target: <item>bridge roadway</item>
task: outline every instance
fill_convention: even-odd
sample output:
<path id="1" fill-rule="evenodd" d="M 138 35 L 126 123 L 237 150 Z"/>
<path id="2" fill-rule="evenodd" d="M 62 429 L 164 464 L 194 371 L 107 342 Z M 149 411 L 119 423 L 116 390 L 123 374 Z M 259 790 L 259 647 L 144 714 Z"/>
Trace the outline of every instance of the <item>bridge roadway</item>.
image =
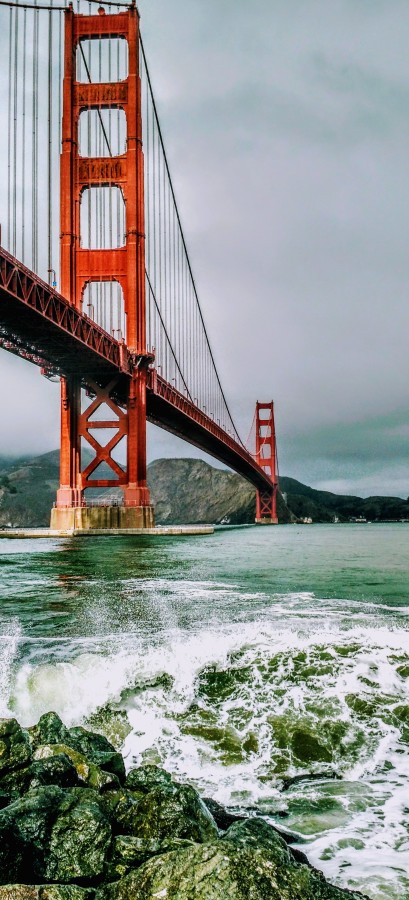
<path id="1" fill-rule="evenodd" d="M 0 347 L 58 375 L 66 377 L 83 373 L 83 387 L 92 390 L 92 381 L 103 386 L 116 379 L 114 393 L 115 401 L 124 406 L 127 393 L 127 385 L 135 360 L 124 343 L 117 341 L 45 282 L 0 246 Z M 165 429 L 208 453 L 240 474 L 261 491 L 273 491 L 273 483 L 247 450 L 203 411 L 166 381 L 152 367 L 148 370 L 147 393 L 147 417 L 149 421 Z"/>

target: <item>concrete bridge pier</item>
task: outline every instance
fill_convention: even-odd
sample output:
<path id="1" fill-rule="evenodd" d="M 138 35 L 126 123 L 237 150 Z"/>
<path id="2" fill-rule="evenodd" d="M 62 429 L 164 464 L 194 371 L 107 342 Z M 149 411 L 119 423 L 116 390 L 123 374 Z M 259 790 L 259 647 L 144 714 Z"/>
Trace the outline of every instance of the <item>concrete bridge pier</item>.
<path id="1" fill-rule="evenodd" d="M 109 531 L 116 530 L 128 530 L 150 528 L 155 528 L 154 506 L 124 506 L 114 505 L 107 506 L 54 507 L 51 512 L 50 529 L 58 531 L 84 531 L 105 530 Z"/>

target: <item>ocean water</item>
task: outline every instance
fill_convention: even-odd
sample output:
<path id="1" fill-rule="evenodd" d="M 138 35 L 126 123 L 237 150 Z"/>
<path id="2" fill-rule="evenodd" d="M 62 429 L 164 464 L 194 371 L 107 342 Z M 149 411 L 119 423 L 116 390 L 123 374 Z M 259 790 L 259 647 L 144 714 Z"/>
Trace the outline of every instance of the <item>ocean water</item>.
<path id="1" fill-rule="evenodd" d="M 409 898 L 409 525 L 379 525 L 286 526 L 221 529 L 206 537 L 121 537 L 0 541 L 0 716 L 15 715 L 25 726 L 34 723 L 43 712 L 54 708 L 68 725 L 81 723 L 101 730 L 123 751 L 128 766 L 151 760 L 163 765 L 179 778 L 188 780 L 202 792 L 233 808 L 258 813 L 297 835 L 303 851 L 336 885 L 359 889 L 373 900 Z M 288 785 L 293 776 L 306 776 Z"/>

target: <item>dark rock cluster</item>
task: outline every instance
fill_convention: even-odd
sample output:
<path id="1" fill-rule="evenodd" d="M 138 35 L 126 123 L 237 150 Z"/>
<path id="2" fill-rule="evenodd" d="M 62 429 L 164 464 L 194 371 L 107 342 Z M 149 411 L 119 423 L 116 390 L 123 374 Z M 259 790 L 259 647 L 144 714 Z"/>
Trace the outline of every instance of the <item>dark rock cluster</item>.
<path id="1" fill-rule="evenodd" d="M 211 810 L 190 785 L 176 783 L 167 772 L 150 764 L 126 773 L 122 757 L 104 737 L 79 727 L 67 729 L 55 713 L 43 714 L 37 725 L 24 731 L 15 719 L 0 720 L 0 900 L 192 900 L 338 900 L 363 896 L 331 886 L 280 833 L 261 818 L 236 818 L 213 802 Z"/>

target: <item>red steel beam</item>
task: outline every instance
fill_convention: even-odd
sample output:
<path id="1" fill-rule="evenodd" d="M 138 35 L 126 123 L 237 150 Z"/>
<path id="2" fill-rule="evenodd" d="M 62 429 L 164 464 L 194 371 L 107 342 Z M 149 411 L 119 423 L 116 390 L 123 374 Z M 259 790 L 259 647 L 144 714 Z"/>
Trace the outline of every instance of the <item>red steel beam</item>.
<path id="1" fill-rule="evenodd" d="M 41 367 L 46 368 L 66 377 L 81 373 L 82 384 L 92 392 L 94 381 L 103 387 L 115 376 L 121 375 L 116 390 L 117 403 L 126 406 L 131 374 L 136 359 L 122 343 L 118 342 L 5 250 L 0 247 L 0 346 Z M 149 421 L 171 432 L 212 455 L 239 473 L 259 489 L 272 489 L 273 482 L 243 446 L 173 386 L 165 380 L 151 367 L 148 371 L 147 394 L 147 417 Z"/>
<path id="2" fill-rule="evenodd" d="M 82 371 L 102 377 L 108 374 L 121 372 L 129 376 L 132 366 L 132 358 L 125 346 L 117 341 L 5 250 L 0 247 L 0 330 L 3 340 L 15 345 L 19 356 L 25 353 L 40 357 L 43 365 L 48 362 L 51 367 L 68 375 Z"/>

